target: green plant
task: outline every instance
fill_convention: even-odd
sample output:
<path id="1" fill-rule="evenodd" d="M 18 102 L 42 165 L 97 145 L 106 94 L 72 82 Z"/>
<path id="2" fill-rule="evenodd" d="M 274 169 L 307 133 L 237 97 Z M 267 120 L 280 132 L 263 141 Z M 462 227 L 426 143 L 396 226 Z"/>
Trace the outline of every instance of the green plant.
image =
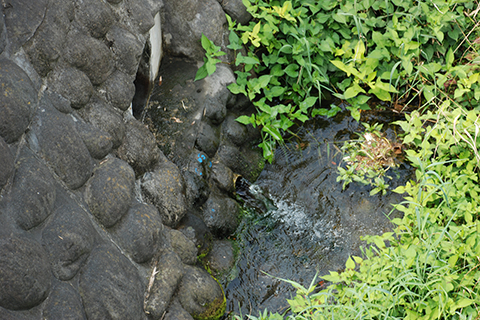
<path id="1" fill-rule="evenodd" d="M 220 50 L 220 46 L 217 46 L 202 33 L 201 42 L 203 48 L 206 52 L 206 56 L 204 58 L 204 64 L 198 69 L 195 77 L 195 81 L 200 80 L 214 73 L 216 69 L 216 64 L 223 62 L 216 57 L 222 56 L 227 54 Z"/>
<path id="2" fill-rule="evenodd" d="M 367 185 L 371 185 L 375 188 L 370 191 L 370 195 L 374 195 L 380 192 L 384 195 L 389 186 L 385 181 L 385 178 L 392 179 L 386 174 L 389 169 L 397 165 L 396 159 L 397 153 L 401 148 L 400 143 L 394 143 L 387 139 L 381 132 L 383 124 L 375 124 L 371 126 L 366 123 L 363 123 L 366 129 L 362 134 L 359 134 L 359 139 L 344 142 L 342 149 L 346 155 L 342 158 L 346 163 L 346 168 L 338 167 L 339 174 L 336 181 L 343 181 L 343 190 L 350 183 L 354 181 Z"/>

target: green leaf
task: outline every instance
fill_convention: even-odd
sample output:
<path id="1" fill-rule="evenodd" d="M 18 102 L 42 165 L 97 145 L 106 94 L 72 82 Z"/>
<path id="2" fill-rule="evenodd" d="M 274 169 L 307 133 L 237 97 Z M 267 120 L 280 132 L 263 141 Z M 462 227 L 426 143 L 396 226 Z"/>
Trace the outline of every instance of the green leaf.
<path id="1" fill-rule="evenodd" d="M 297 71 L 299 68 L 300 67 L 296 64 L 289 64 L 285 69 L 285 73 L 290 77 L 296 77 L 298 76 L 298 72 Z"/>
<path id="2" fill-rule="evenodd" d="M 245 115 L 241 116 L 240 115 L 237 119 L 236 117 L 236 121 L 245 125 L 251 124 L 255 123 L 254 116 L 255 115 L 249 116 L 251 117 Z"/>
<path id="3" fill-rule="evenodd" d="M 242 48 L 242 46 L 240 42 L 240 39 L 236 33 L 232 30 L 231 29 L 229 36 L 229 40 L 230 44 L 226 47 L 233 50 L 241 50 Z"/>
<path id="4" fill-rule="evenodd" d="M 206 64 L 205 62 L 197 71 L 194 81 L 200 80 L 203 79 L 209 75 L 207 71 Z"/>

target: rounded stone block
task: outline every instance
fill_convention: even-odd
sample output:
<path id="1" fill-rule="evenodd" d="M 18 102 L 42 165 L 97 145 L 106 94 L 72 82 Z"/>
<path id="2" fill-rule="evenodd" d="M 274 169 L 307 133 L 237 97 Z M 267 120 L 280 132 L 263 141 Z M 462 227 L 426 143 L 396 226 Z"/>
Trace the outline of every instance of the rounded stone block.
<path id="1" fill-rule="evenodd" d="M 137 176 L 140 176 L 149 170 L 153 168 L 160 158 L 161 151 L 157 146 L 155 138 L 146 126 L 138 120 L 133 119 L 126 123 L 126 128 L 125 137 L 122 145 L 117 149 L 117 155 L 123 160 L 130 164 L 134 170 Z"/>
<path id="2" fill-rule="evenodd" d="M 231 198 L 221 195 L 212 193 L 204 206 L 203 219 L 210 230 L 216 237 L 223 238 L 233 234 L 238 226 L 238 219 L 240 211 L 239 205 Z"/>
<path id="3" fill-rule="evenodd" d="M 186 237 L 183 233 L 179 231 L 174 229 L 170 229 L 169 232 L 170 239 L 170 243 L 173 249 L 178 255 L 184 264 L 193 265 L 197 262 L 197 254 L 198 250 L 194 242 Z"/>
<path id="4" fill-rule="evenodd" d="M 69 116 L 61 113 L 52 107 L 50 102 L 42 97 L 42 107 L 37 114 L 33 123 L 29 143 L 31 148 L 39 151 L 51 166 L 55 172 L 69 188 L 76 189 L 83 185 L 90 176 L 93 169 L 93 162 L 90 156 L 87 148 L 76 131 L 73 119 Z"/>
<path id="5" fill-rule="evenodd" d="M 81 298 L 78 292 L 68 283 L 60 282 L 53 287 L 50 293 L 49 298 L 46 303 L 43 310 L 43 319 L 48 320 L 55 320 L 59 319 L 64 320 L 86 320 L 86 316 L 83 307 Z"/>
<path id="6" fill-rule="evenodd" d="M 91 37 L 77 30 L 73 29 L 67 36 L 67 40 L 64 52 L 66 60 L 73 66 L 78 68 L 86 74 L 94 86 L 104 82 L 111 74 L 114 70 L 114 63 L 113 54 L 107 46 L 101 41 Z"/>
<path id="7" fill-rule="evenodd" d="M 79 290 L 85 310 L 88 319 L 104 319 L 121 320 L 125 319 L 134 320 L 144 320 L 143 303 L 143 293 L 145 289 L 137 270 L 128 259 L 119 252 L 117 248 L 110 245 L 103 245 L 94 249 L 91 254 L 88 264 L 82 270 L 79 281 Z"/>
<path id="8" fill-rule="evenodd" d="M 37 100 L 37 93 L 29 77 L 21 68 L 11 61 L 6 59 L 0 59 L 0 134 L 8 144 L 17 141 L 25 131 L 32 117 L 32 111 Z"/>
<path id="9" fill-rule="evenodd" d="M 117 108 L 122 111 L 126 111 L 129 107 L 132 101 L 133 97 L 135 93 L 135 86 L 133 82 L 133 77 L 128 75 L 123 72 L 119 71 L 115 71 L 102 85 L 100 88 L 100 91 L 104 91 L 106 100 L 113 106 Z"/>
<path id="10" fill-rule="evenodd" d="M 185 274 L 182 279 L 179 286 L 177 296 L 184 309 L 192 315 L 194 319 L 208 319 L 212 320 L 217 319 L 224 314 L 226 307 L 226 301 L 223 290 L 217 281 L 203 269 L 197 267 L 185 266 Z"/>
<path id="11" fill-rule="evenodd" d="M 122 143 L 125 135 L 125 124 L 122 115 L 116 110 L 98 98 L 92 98 L 92 100 L 85 108 L 81 110 L 82 118 L 97 128 L 108 133 L 112 138 L 112 146 L 114 149 L 119 147 Z"/>
<path id="12" fill-rule="evenodd" d="M 43 222 L 52 212 L 56 197 L 55 182 L 48 168 L 41 162 L 34 155 L 28 148 L 24 148 L 20 153 L 16 165 L 17 169 L 15 174 L 11 191 L 9 195 L 8 210 L 16 223 L 24 230 L 29 230 Z"/>
<path id="13" fill-rule="evenodd" d="M 9 236 L 9 238 L 0 238 L 0 306 L 13 310 L 20 310 L 29 309 L 41 303 L 47 297 L 51 287 L 51 275 L 50 266 L 44 250 L 37 242 L 16 236 Z"/>
<path id="14" fill-rule="evenodd" d="M 49 257 L 50 262 L 52 266 L 53 274 L 59 279 L 65 281 L 74 277 L 85 262 L 93 246 L 95 237 L 95 232 L 84 210 L 73 202 L 61 206 L 56 210 L 54 219 L 44 229 L 42 235 L 42 244 Z"/>
<path id="15" fill-rule="evenodd" d="M 111 9 L 107 4 L 102 1 L 90 0 L 84 0 L 77 3 L 76 14 L 77 19 L 89 32 L 92 37 L 99 38 L 103 37 L 108 31 L 111 25 L 115 22 L 115 18 L 113 13 Z"/>
<path id="16" fill-rule="evenodd" d="M 142 263 L 150 261 L 158 249 L 161 243 L 164 228 L 157 210 L 153 205 L 148 204 L 138 203 L 130 208 L 128 212 L 118 225 L 114 228 L 113 232 L 117 237 L 121 246 L 131 257 L 136 263 Z"/>
<path id="17" fill-rule="evenodd" d="M 106 35 L 106 39 L 109 41 L 111 50 L 114 52 L 114 57 L 117 69 L 126 73 L 127 74 L 132 76 L 136 74 L 143 50 L 143 45 L 134 34 L 118 26 L 113 26 Z"/>
<path id="18" fill-rule="evenodd" d="M 76 109 L 82 108 L 84 106 L 88 103 L 93 93 L 93 87 L 89 79 L 85 73 L 75 68 L 68 66 L 61 66 L 63 67 L 58 67 L 50 74 L 48 79 L 49 85 L 52 89 L 70 101 L 72 107 Z"/>
<path id="19" fill-rule="evenodd" d="M 86 146 L 92 157 L 96 159 L 102 159 L 108 154 L 109 154 L 113 147 L 113 144 L 111 135 L 104 131 L 97 128 L 92 125 L 85 123 L 81 122 L 77 122 L 77 130 L 79 134 Z"/>
<path id="20" fill-rule="evenodd" d="M 116 224 L 127 212 L 133 199 L 133 191 L 135 180 L 135 175 L 133 169 L 125 162 L 116 158 L 110 158 L 94 170 L 92 178 L 87 183 L 85 194 L 85 199 L 91 212 L 98 220 L 101 224 L 108 228 Z"/>
<path id="21" fill-rule="evenodd" d="M 171 162 L 164 158 L 159 166 L 152 172 L 148 172 L 141 178 L 141 186 L 142 192 L 146 201 L 152 204 L 158 209 L 164 224 L 170 227 L 175 227 L 185 214 L 187 207 L 185 196 L 185 188 L 184 181 L 179 169 Z"/>

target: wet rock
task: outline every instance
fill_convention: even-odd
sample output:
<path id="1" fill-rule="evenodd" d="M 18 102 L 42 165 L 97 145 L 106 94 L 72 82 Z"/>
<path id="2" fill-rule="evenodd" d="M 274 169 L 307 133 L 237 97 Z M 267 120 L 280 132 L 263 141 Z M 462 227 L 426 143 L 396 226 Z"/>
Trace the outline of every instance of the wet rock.
<path id="1" fill-rule="evenodd" d="M 213 162 L 212 173 L 211 177 L 213 181 L 220 190 L 225 192 L 231 194 L 235 191 L 235 180 L 236 176 L 231 169 L 226 166 L 222 163 L 218 162 Z"/>
<path id="2" fill-rule="evenodd" d="M 5 186 L 12 174 L 14 170 L 14 157 L 4 139 L 0 137 L 0 190 Z"/>
<path id="3" fill-rule="evenodd" d="M 93 247 L 95 236 L 95 232 L 84 210 L 73 202 L 63 204 L 55 212 L 55 219 L 48 224 L 43 231 L 42 236 L 42 244 L 48 254 L 52 267 L 53 274 L 59 279 L 65 281 L 73 278 L 84 264 L 89 254 Z"/>
<path id="4" fill-rule="evenodd" d="M 134 170 L 137 176 L 140 176 L 149 170 L 153 168 L 160 158 L 161 151 L 158 149 L 155 138 L 145 125 L 137 120 L 133 119 L 126 122 L 126 131 L 124 140 L 122 145 L 118 148 L 117 153 L 118 157 L 130 164 Z"/>
<path id="5" fill-rule="evenodd" d="M 76 131 L 72 118 L 52 108 L 50 103 L 44 95 L 41 100 L 42 105 L 33 122 L 29 143 L 31 148 L 39 151 L 64 183 L 71 189 L 76 189 L 83 185 L 90 176 L 93 169 L 93 163 L 87 148 Z"/>
<path id="6" fill-rule="evenodd" d="M 76 109 L 82 108 L 84 106 L 88 103 L 94 91 L 91 82 L 85 73 L 75 68 L 67 66 L 58 66 L 49 76 L 48 81 L 53 91 L 55 91 L 70 101 L 72 107 Z"/>
<path id="7" fill-rule="evenodd" d="M 171 303 L 166 314 L 165 315 L 164 320 L 193 320 L 192 316 L 184 309 L 183 308 L 177 298 L 174 298 Z"/>
<path id="8" fill-rule="evenodd" d="M 133 77 L 126 74 L 120 71 L 115 71 L 103 84 L 100 88 L 100 91 L 105 91 L 106 99 L 113 106 L 125 112 L 129 107 L 132 101 L 133 97 L 135 93 L 135 86 L 133 82 Z"/>
<path id="9" fill-rule="evenodd" d="M 79 134 L 86 146 L 91 156 L 96 159 L 102 159 L 108 154 L 109 154 L 113 147 L 112 136 L 106 132 L 95 127 L 87 123 L 82 122 L 78 121 L 76 127 Z"/>
<path id="10" fill-rule="evenodd" d="M 135 180 L 135 176 L 132 168 L 125 162 L 116 158 L 110 158 L 94 170 L 92 178 L 87 183 L 85 194 L 85 199 L 91 212 L 98 220 L 102 225 L 108 228 L 117 223 L 127 212 L 133 199 L 133 191 Z"/>
<path id="11" fill-rule="evenodd" d="M 125 134 L 125 124 L 122 115 L 115 109 L 109 106 L 98 98 L 92 98 L 92 101 L 83 109 L 81 114 L 84 119 L 99 129 L 106 132 L 111 135 L 113 147 L 114 149 L 119 147 L 123 141 Z"/>
<path id="12" fill-rule="evenodd" d="M 156 14 L 151 7 L 149 3 L 145 1 L 141 2 L 134 0 L 124 0 L 128 11 L 131 18 L 132 23 L 136 25 L 140 34 L 143 34 L 149 31 L 155 24 L 154 19 L 154 15 Z"/>
<path id="13" fill-rule="evenodd" d="M 104 36 L 108 31 L 110 27 L 115 21 L 114 15 L 110 7 L 102 1 L 88 0 L 84 0 L 76 4 L 77 6 L 76 19 L 86 28 L 92 37 L 96 38 L 100 38 Z"/>
<path id="14" fill-rule="evenodd" d="M 190 0 L 181 0 L 179 1 L 165 1 L 165 7 L 164 36 L 167 51 L 177 56 L 185 56 L 200 62 L 203 58 L 204 52 L 198 39 L 201 38 L 202 33 L 217 45 L 221 45 L 228 42 L 225 41 L 227 36 L 225 15 L 219 3 L 215 0 L 198 1 Z M 228 50 L 223 46 L 223 51 Z"/>
<path id="15" fill-rule="evenodd" d="M 174 228 L 186 213 L 185 187 L 183 178 L 178 168 L 171 162 L 164 157 L 163 157 L 156 169 L 152 172 L 148 172 L 141 178 L 141 189 L 146 201 L 152 204 L 158 209 L 161 216 L 163 224 L 168 226 Z"/>
<path id="16" fill-rule="evenodd" d="M 192 315 L 194 319 L 217 319 L 224 314 L 226 307 L 226 301 L 223 290 L 216 280 L 209 275 L 206 271 L 197 267 L 185 266 L 185 274 L 182 279 L 179 286 L 177 296 L 184 309 Z"/>
<path id="17" fill-rule="evenodd" d="M 184 266 L 177 254 L 172 251 L 164 251 L 159 258 L 155 268 L 152 271 L 153 279 L 153 283 L 147 292 L 145 306 L 145 312 L 150 315 L 153 319 L 157 320 L 161 318 L 166 310 L 169 304 L 181 278 L 184 274 Z"/>
<path id="18" fill-rule="evenodd" d="M 225 120 L 222 124 L 222 132 L 224 137 L 235 144 L 235 145 L 240 146 L 246 143 L 250 142 L 248 138 L 248 131 L 247 126 L 236 121 L 237 116 L 233 114 L 228 114 Z"/>
<path id="19" fill-rule="evenodd" d="M 42 162 L 40 162 L 28 148 L 24 148 L 20 154 L 16 163 L 17 169 L 14 178 L 11 192 L 9 195 L 8 210 L 16 223 L 23 229 L 28 230 L 38 225 L 46 219 L 52 212 L 56 197 L 55 182 L 48 169 Z"/>
<path id="20" fill-rule="evenodd" d="M 59 319 L 66 320 L 86 320 L 86 316 L 83 307 L 80 295 L 69 283 L 60 282 L 53 287 L 43 310 L 43 319 L 48 320 L 55 320 Z"/>
<path id="21" fill-rule="evenodd" d="M 246 8 L 242 1 L 240 0 L 218 0 L 221 5 L 223 9 L 227 14 L 231 16 L 232 20 L 236 21 L 242 25 L 246 25 L 252 18 L 251 14 L 247 12 Z"/>
<path id="22" fill-rule="evenodd" d="M 231 242 L 227 240 L 219 240 L 213 242 L 212 250 L 208 254 L 205 259 L 207 261 L 208 265 L 214 276 L 229 270 L 233 267 L 235 261 L 234 258 L 233 247 Z"/>
<path id="23" fill-rule="evenodd" d="M 178 255 L 184 264 L 193 265 L 197 262 L 197 254 L 198 250 L 194 242 L 186 237 L 183 233 L 179 231 L 174 229 L 169 230 L 170 243 L 173 249 Z"/>
<path id="24" fill-rule="evenodd" d="M 161 243 L 164 228 L 157 210 L 153 205 L 138 203 L 130 208 L 127 214 L 121 221 L 112 231 L 117 237 L 121 246 L 131 257 L 136 263 L 142 263 L 150 261 L 158 249 Z"/>
<path id="25" fill-rule="evenodd" d="M 181 232 L 189 239 L 193 241 L 195 245 L 198 250 L 198 255 L 207 253 L 211 249 L 213 237 L 208 228 L 202 219 L 191 213 L 187 213 L 180 223 L 178 229 Z"/>
<path id="26" fill-rule="evenodd" d="M 197 207 L 203 204 L 207 200 L 210 193 L 210 189 L 207 180 L 202 176 L 195 172 L 187 171 L 183 173 L 186 190 L 186 197 L 187 203 L 194 207 Z"/>
<path id="27" fill-rule="evenodd" d="M 65 54 L 65 58 L 72 66 L 76 67 L 85 73 L 91 81 L 93 85 L 98 85 L 104 82 L 111 74 L 114 70 L 114 65 L 113 54 L 104 43 L 77 30 L 72 29 L 67 36 L 67 41 L 64 52 Z"/>
<path id="28" fill-rule="evenodd" d="M 128 319 L 135 320 L 144 318 L 144 314 L 142 309 L 144 286 L 136 269 L 128 259 L 124 256 L 113 245 L 103 245 L 94 249 L 87 264 L 82 270 L 79 281 L 79 290 L 85 310 L 88 319 Z"/>
<path id="29" fill-rule="evenodd" d="M 114 57 L 117 69 L 124 72 L 129 75 L 135 75 L 143 50 L 143 45 L 134 34 L 118 26 L 113 26 L 106 35 L 106 39 L 110 42 L 111 49 L 114 53 Z"/>
<path id="30" fill-rule="evenodd" d="M 27 0 L 17 0 L 9 5 L 3 4 L 3 13 L 5 17 L 5 21 L 8 41 L 10 41 L 12 46 L 12 50 L 15 51 L 19 49 L 25 42 L 33 36 L 44 19 L 46 12 L 48 0 L 31 1 Z"/>
<path id="31" fill-rule="evenodd" d="M 251 147 L 246 145 L 239 147 L 228 141 L 223 141 L 219 148 L 215 157 L 214 162 L 218 161 L 225 164 L 228 167 L 235 173 L 241 175 L 250 182 L 254 182 L 262 171 L 265 164 L 265 161 L 259 148 L 252 149 Z"/>
<path id="32" fill-rule="evenodd" d="M 203 220 L 214 236 L 218 238 L 223 238 L 232 234 L 238 226 L 238 218 L 240 211 L 239 205 L 232 199 L 228 197 L 213 193 L 212 193 L 204 206 L 203 216 Z"/>
<path id="33" fill-rule="evenodd" d="M 18 140 L 26 129 L 32 117 L 32 111 L 35 106 L 37 99 L 37 94 L 33 84 L 26 73 L 18 66 L 10 60 L 0 59 L 0 81 L 1 85 L 0 94 L 0 136 L 4 138 L 5 142 L 9 144 Z"/>
<path id="34" fill-rule="evenodd" d="M 35 69 L 41 76 L 45 76 L 53 69 L 56 62 L 59 58 L 65 44 L 66 34 L 70 27 L 70 23 L 73 18 L 74 6 L 74 2 L 70 1 L 54 0 L 49 2 L 43 21 L 36 31 L 32 38 L 30 38 L 24 47 L 31 63 Z"/>
<path id="35" fill-rule="evenodd" d="M 217 150 L 220 143 L 220 133 L 218 127 L 213 127 L 206 122 L 202 122 L 199 126 L 198 133 L 196 140 L 196 147 L 206 153 L 209 157 L 213 157 Z"/>
<path id="36" fill-rule="evenodd" d="M 51 286 L 51 272 L 47 257 L 43 249 L 37 242 L 21 237 L 15 235 L 11 235 L 0 239 L 0 306 L 12 310 L 29 309 L 39 304 L 48 296 Z"/>

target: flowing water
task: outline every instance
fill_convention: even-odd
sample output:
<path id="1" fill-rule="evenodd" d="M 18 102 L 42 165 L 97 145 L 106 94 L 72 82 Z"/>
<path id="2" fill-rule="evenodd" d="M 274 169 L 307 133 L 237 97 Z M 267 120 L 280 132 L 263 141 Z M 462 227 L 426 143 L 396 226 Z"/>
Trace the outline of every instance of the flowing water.
<path id="1" fill-rule="evenodd" d="M 347 258 L 351 255 L 361 255 L 359 247 L 364 244 L 359 238 L 364 235 L 384 233 L 392 228 L 388 219 L 399 214 L 392 211 L 391 204 L 399 202 L 401 198 L 390 191 L 385 195 L 369 196 L 370 187 L 352 183 L 343 191 L 341 182 L 337 182 L 337 166 L 342 162 L 343 154 L 339 151 L 343 141 L 358 138 L 355 134 L 361 132 L 361 126 L 344 112 L 331 119 L 317 119 L 307 123 L 281 148 L 276 151 L 274 164 L 266 166 L 256 183 L 249 188 L 244 196 L 247 213 L 237 233 L 238 257 L 236 265 L 226 285 L 227 311 L 238 313 L 258 315 L 258 311 L 266 308 L 270 311 L 284 311 L 287 306 L 286 299 L 296 294 L 292 287 L 278 278 L 291 279 L 307 287 L 317 272 L 320 276 L 329 272 L 343 269 Z M 409 178 L 410 170 L 405 164 L 389 172 L 394 178 L 388 182 L 393 188 Z M 368 122 L 390 122 L 393 114 L 376 114 L 374 119 L 368 119 Z M 391 129 L 386 129 L 387 137 L 395 139 L 395 132 Z"/>

